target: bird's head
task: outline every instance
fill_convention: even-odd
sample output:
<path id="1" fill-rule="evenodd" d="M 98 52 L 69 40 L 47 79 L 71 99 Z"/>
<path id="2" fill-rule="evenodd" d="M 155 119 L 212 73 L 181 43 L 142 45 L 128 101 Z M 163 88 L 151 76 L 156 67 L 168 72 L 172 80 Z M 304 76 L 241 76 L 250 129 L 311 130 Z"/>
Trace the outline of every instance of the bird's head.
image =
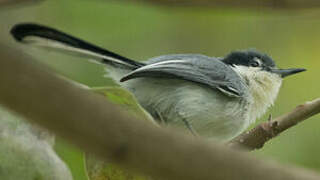
<path id="1" fill-rule="evenodd" d="M 283 79 L 284 78 L 297 73 L 305 71 L 305 69 L 299 68 L 281 69 L 276 67 L 276 65 L 272 58 L 267 55 L 254 50 L 246 50 L 242 51 L 236 51 L 232 52 L 221 60 L 228 65 L 242 77 L 247 85 L 249 89 L 250 93 L 253 98 L 254 111 L 251 113 L 257 118 L 261 116 L 265 112 L 267 108 L 273 104 L 276 98 Z"/>
<path id="2" fill-rule="evenodd" d="M 226 56 L 223 60 L 223 62 L 234 67 L 240 67 L 240 66 L 246 71 L 251 74 L 253 74 L 249 72 L 255 72 L 258 76 L 259 72 L 265 73 L 263 72 L 266 72 L 272 75 L 278 75 L 280 79 L 300 72 L 305 71 L 305 69 L 301 68 L 280 69 L 276 67 L 276 65 L 272 58 L 267 55 L 254 50 L 245 50 L 243 51 L 236 51 L 232 52 Z"/>

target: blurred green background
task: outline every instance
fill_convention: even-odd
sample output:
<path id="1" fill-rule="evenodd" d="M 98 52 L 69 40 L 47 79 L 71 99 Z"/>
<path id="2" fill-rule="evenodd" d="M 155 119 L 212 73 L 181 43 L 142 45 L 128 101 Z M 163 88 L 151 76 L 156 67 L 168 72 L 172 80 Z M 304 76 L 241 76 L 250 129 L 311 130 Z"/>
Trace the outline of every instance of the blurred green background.
<path id="1" fill-rule="evenodd" d="M 320 10 L 316 9 L 290 10 L 280 9 L 276 10 L 268 9 L 263 9 L 192 7 L 171 7 L 129 2 L 76 0 L 48 0 L 38 4 L 5 9 L 1 9 L 0 16 L 1 27 L 0 32 L 0 40 L 12 46 L 17 47 L 44 63 L 48 64 L 59 73 L 69 78 L 92 87 L 107 86 L 112 85 L 111 81 L 103 77 L 104 70 L 101 65 L 90 63 L 84 59 L 63 55 L 55 52 L 26 48 L 15 43 L 9 34 L 9 30 L 14 24 L 22 22 L 36 22 L 57 28 L 120 54 L 136 60 L 143 60 L 160 55 L 174 53 L 199 53 L 211 56 L 223 56 L 232 50 L 255 48 L 270 55 L 277 63 L 279 67 L 303 67 L 309 71 L 285 79 L 276 103 L 259 122 L 265 120 L 270 113 L 275 117 L 291 110 L 297 105 L 306 101 L 319 97 L 320 53 Z M 318 170 L 320 172 L 320 126 L 320 116 L 318 115 L 282 134 L 270 142 L 261 150 L 254 152 L 255 155 L 277 160 L 283 163 L 292 164 Z M 58 139 L 56 147 L 57 151 L 68 164 L 73 173 L 74 179 L 80 180 L 85 178 L 82 153 L 76 148 Z"/>

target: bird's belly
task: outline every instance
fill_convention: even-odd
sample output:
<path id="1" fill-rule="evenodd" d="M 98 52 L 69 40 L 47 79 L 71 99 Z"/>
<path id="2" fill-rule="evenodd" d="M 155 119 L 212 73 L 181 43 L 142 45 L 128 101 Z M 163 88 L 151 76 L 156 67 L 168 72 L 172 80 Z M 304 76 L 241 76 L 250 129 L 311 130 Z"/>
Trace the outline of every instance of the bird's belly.
<path id="1" fill-rule="evenodd" d="M 245 108 L 247 102 L 242 98 L 235 98 L 229 97 L 217 90 L 194 83 L 182 80 L 155 79 L 147 78 L 139 78 L 125 84 L 125 87 L 131 91 L 136 97 L 140 104 L 154 117 L 158 120 L 160 119 L 170 126 L 186 129 L 187 127 L 185 121 L 187 121 L 196 132 L 203 137 L 219 139 L 220 140 L 229 140 L 240 133 L 249 126 L 249 119 L 247 116 L 248 112 Z"/>

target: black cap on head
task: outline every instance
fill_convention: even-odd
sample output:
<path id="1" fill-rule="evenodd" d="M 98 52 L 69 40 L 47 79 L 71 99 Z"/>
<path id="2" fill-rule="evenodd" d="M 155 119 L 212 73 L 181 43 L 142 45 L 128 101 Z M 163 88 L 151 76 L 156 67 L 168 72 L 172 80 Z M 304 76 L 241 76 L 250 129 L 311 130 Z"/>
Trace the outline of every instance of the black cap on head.
<path id="1" fill-rule="evenodd" d="M 259 52 L 255 50 L 245 50 L 241 51 L 234 51 L 227 55 L 223 60 L 224 63 L 231 65 L 238 65 L 258 67 L 257 66 L 271 67 L 275 67 L 276 66 L 274 60 L 273 62 L 272 58 L 265 54 Z M 257 64 L 256 59 L 259 59 L 261 63 L 262 64 Z"/>
<path id="2" fill-rule="evenodd" d="M 281 77 L 283 78 L 297 73 L 305 71 L 305 69 L 301 68 L 281 69 L 276 68 L 275 62 L 272 59 L 272 58 L 265 54 L 259 52 L 255 50 L 246 50 L 242 51 L 236 51 L 232 52 L 222 59 L 223 62 L 227 64 L 232 66 L 236 65 L 240 65 L 250 67 L 259 67 L 263 70 L 273 73 L 277 74 Z"/>

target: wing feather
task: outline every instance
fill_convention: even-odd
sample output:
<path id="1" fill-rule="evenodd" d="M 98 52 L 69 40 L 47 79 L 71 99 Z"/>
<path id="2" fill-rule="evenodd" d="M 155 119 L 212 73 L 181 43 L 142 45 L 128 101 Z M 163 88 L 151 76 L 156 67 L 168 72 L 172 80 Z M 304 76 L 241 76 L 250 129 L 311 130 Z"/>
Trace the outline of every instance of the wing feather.
<path id="1" fill-rule="evenodd" d="M 142 77 L 170 78 L 181 79 L 205 85 L 218 90 L 224 93 L 229 96 L 236 97 L 240 97 L 244 95 L 245 90 L 246 86 L 240 76 L 228 66 L 218 59 L 210 58 L 198 58 L 184 59 L 169 59 L 156 62 L 152 62 L 131 72 L 125 76 L 119 81 L 123 82 L 132 79 Z"/>

